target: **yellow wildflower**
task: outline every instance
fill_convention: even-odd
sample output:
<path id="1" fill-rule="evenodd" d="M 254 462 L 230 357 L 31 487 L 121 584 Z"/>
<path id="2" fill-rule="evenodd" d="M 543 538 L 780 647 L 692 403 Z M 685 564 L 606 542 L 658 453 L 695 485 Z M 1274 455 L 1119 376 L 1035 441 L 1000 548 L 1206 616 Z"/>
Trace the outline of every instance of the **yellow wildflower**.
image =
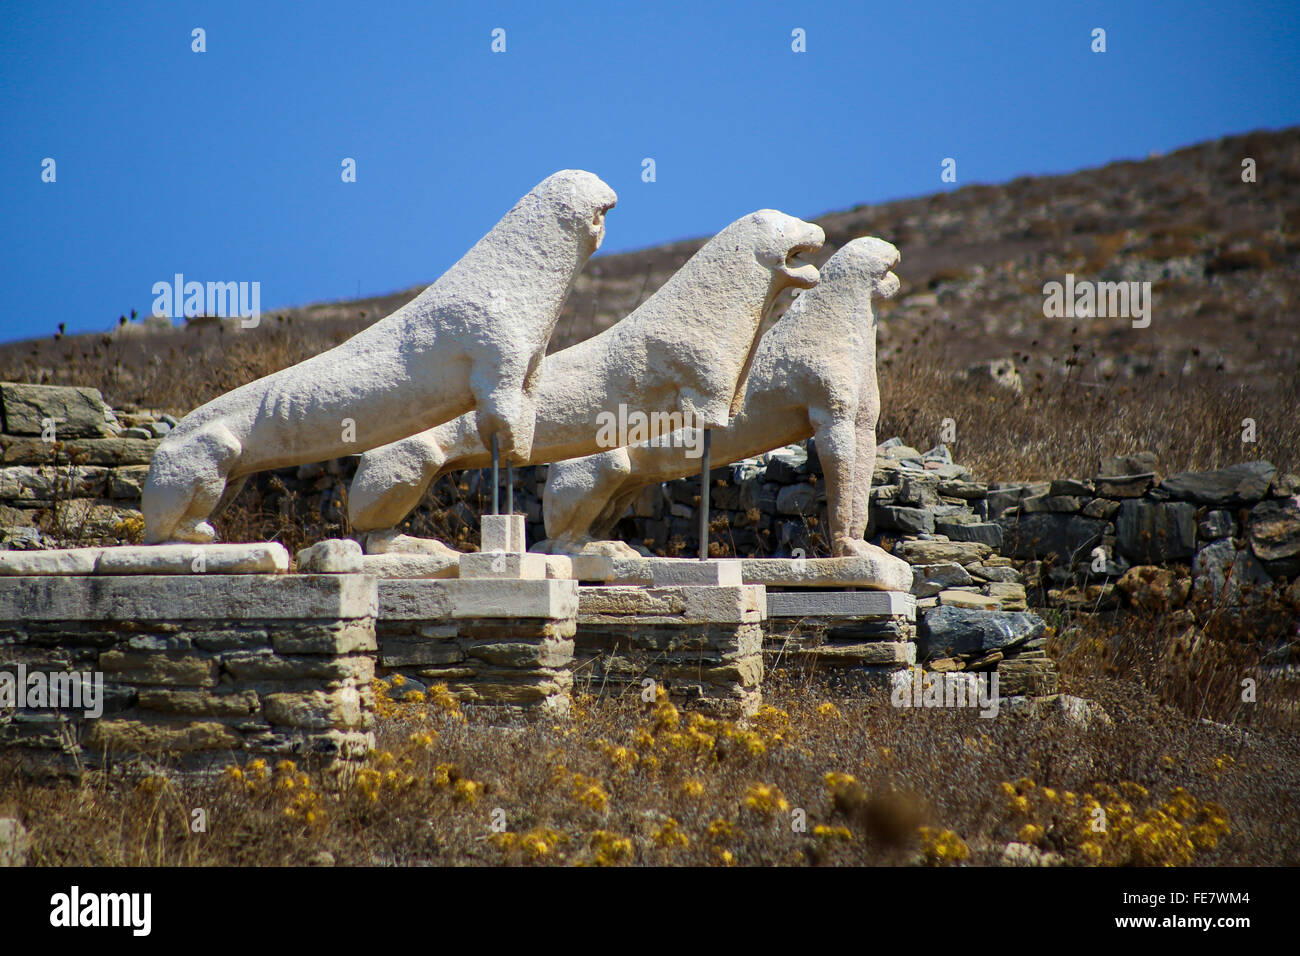
<path id="1" fill-rule="evenodd" d="M 766 815 L 787 811 L 790 805 L 779 789 L 774 786 L 765 784 L 754 784 L 749 789 L 745 799 L 745 805 L 753 811 Z"/>
<path id="2" fill-rule="evenodd" d="M 1035 844 L 1042 840 L 1045 834 L 1044 828 L 1038 824 L 1028 823 L 1023 826 L 1019 832 L 1018 838 L 1021 843 Z"/>

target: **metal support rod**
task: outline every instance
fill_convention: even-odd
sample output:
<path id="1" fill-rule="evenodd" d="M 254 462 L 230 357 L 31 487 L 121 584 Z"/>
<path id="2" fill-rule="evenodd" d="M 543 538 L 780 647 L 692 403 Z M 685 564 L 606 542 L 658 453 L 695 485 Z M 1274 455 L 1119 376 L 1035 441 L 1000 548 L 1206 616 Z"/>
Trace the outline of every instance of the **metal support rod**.
<path id="1" fill-rule="evenodd" d="M 710 474 L 710 462 L 711 430 L 705 427 L 704 431 L 701 476 L 701 485 L 699 513 L 700 517 L 699 548 L 699 560 L 708 560 L 709 550 Z"/>
<path id="2" fill-rule="evenodd" d="M 507 466 L 506 489 L 506 514 L 514 514 L 513 487 L 514 478 L 513 471 L 513 463 L 508 461 Z"/>
<path id="3" fill-rule="evenodd" d="M 498 437 L 494 434 L 491 440 L 491 461 L 492 481 L 491 514 L 495 515 L 499 514 L 499 460 Z"/>

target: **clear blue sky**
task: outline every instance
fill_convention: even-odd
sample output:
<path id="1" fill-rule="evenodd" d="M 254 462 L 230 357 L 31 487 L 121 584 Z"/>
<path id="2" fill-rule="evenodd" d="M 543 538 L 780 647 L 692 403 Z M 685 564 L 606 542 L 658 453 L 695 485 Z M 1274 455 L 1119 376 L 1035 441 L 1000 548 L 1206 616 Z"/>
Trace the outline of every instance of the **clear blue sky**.
<path id="1" fill-rule="evenodd" d="M 261 281 L 263 309 L 390 291 L 435 279 L 535 183 L 560 167 L 588 168 L 619 192 L 603 252 L 712 233 L 746 212 L 769 205 L 800 216 L 940 190 L 940 160 L 957 158 L 958 185 L 1078 169 L 1246 130 L 1300 123 L 1300 7 L 1296 3 L 1144 2 L 638 3 L 225 2 L 34 3 L 0 0 L 0 340 L 111 327 L 120 312 L 150 310 L 152 284 L 179 272 L 199 281 Z M 1092 28 L 1106 28 L 1107 53 L 1090 52 Z M 357 183 L 340 181 L 343 157 L 357 160 Z M 491 30 L 506 29 L 506 53 L 491 53 Z M 806 30 L 807 53 L 791 52 L 791 30 Z M 657 161 L 657 182 L 640 181 L 644 157 Z M 41 182 L 43 158 L 56 159 L 57 182 Z M 205 29 L 207 53 L 190 51 L 194 27 Z"/>

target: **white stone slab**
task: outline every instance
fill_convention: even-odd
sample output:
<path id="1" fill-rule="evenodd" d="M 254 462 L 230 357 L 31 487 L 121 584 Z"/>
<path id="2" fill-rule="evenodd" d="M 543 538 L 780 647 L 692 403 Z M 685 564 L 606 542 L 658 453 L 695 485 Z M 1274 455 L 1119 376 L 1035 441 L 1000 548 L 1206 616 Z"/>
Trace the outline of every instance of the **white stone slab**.
<path id="1" fill-rule="evenodd" d="M 737 559 L 711 559 L 704 561 L 688 558 L 619 557 L 603 554 L 579 554 L 571 556 L 574 577 L 583 581 L 597 581 L 615 584 L 635 584 L 662 587 L 685 586 L 714 586 L 735 587 L 744 583 L 742 562 Z"/>
<path id="2" fill-rule="evenodd" d="M 578 610 L 578 583 L 570 580 L 496 580 L 472 579 L 449 582 L 452 596 L 452 617 L 461 619 L 486 617 L 563 619 L 575 617 Z"/>
<path id="3" fill-rule="evenodd" d="M 378 583 L 378 596 L 381 620 L 432 620 L 447 619 L 451 618 L 452 600 L 448 587 L 449 581 L 423 578 L 403 578 L 399 579 L 380 579 Z"/>
<path id="4" fill-rule="evenodd" d="M 0 551 L 0 575 L 86 575 L 94 573 L 95 567 L 103 548 L 93 547 L 89 548 L 63 549 L 39 551 Z"/>
<path id="5" fill-rule="evenodd" d="M 908 594 L 892 591 L 802 591 L 769 591 L 766 596 L 768 616 L 772 618 L 798 617 L 893 618 L 915 619 L 916 606 L 914 598 Z"/>
<path id="6" fill-rule="evenodd" d="M 689 586 L 680 588 L 685 604 L 682 616 L 687 621 L 705 623 L 756 623 L 765 620 L 767 615 L 766 590 L 762 585 L 746 585 L 736 586 Z"/>
<path id="7" fill-rule="evenodd" d="M 711 559 L 705 560 L 678 558 L 650 559 L 651 584 L 655 587 L 686 586 L 737 587 L 743 584 L 741 561 L 734 559 Z"/>
<path id="8" fill-rule="evenodd" d="M 571 557 L 564 555 L 544 555 L 548 578 L 559 580 L 575 580 Z"/>
<path id="9" fill-rule="evenodd" d="M 52 575 L 8 578 L 0 589 L 0 621 L 228 620 L 232 622 L 248 619 L 289 620 L 314 619 L 350 619 L 376 616 L 378 603 L 375 578 L 363 575 L 322 575 L 188 574 L 184 575 L 64 576 Z"/>
<path id="10" fill-rule="evenodd" d="M 96 573 L 103 575 L 154 574 L 229 574 L 286 572 L 289 567 L 289 553 L 278 542 L 243 544 L 180 544 L 111 548 L 106 548 L 97 562 Z"/>
<path id="11" fill-rule="evenodd" d="M 881 550 L 878 555 L 831 558 L 791 559 L 768 558 L 739 559 L 743 583 L 779 587 L 833 588 L 840 587 L 868 588 L 881 591 L 910 592 L 913 575 L 910 565 Z M 656 567 L 669 563 L 684 565 L 702 565 L 707 563 L 686 559 L 636 558 L 592 554 L 572 555 L 574 575 L 578 580 L 616 584 L 653 584 Z"/>
<path id="12" fill-rule="evenodd" d="M 278 573 L 288 571 L 289 553 L 279 543 L 188 544 L 66 549 L 25 552 L 0 552 L 0 575 L 87 575 L 223 574 Z"/>
<path id="13" fill-rule="evenodd" d="M 638 584 L 649 585 L 651 581 L 650 559 L 640 557 L 634 558 L 614 557 L 602 554 L 578 554 L 571 556 L 574 576 L 581 581 L 603 582 L 613 584 Z"/>
<path id="14" fill-rule="evenodd" d="M 391 620 L 415 620 L 489 618 L 538 618 L 561 619 L 574 617 L 578 610 L 578 585 L 575 581 L 547 580 L 469 579 L 465 580 L 386 580 L 379 583 L 380 618 Z"/>
<path id="15" fill-rule="evenodd" d="M 879 549 L 873 549 L 872 554 L 847 557 L 794 559 L 784 558 L 742 559 L 744 579 L 746 583 L 764 584 L 770 587 L 805 587 L 810 588 L 863 587 L 883 591 L 910 592 L 913 578 L 911 567 L 905 562 Z"/>

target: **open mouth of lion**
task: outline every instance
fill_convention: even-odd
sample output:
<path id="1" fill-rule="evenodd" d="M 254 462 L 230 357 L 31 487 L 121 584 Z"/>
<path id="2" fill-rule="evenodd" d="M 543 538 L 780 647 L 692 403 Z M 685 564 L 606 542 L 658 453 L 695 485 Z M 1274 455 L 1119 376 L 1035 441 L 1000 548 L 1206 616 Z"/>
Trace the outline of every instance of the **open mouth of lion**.
<path id="1" fill-rule="evenodd" d="M 890 298 L 897 294 L 901 287 L 901 281 L 894 271 L 887 271 L 882 278 L 880 282 L 879 291 L 882 298 Z"/>
<path id="2" fill-rule="evenodd" d="M 612 202 L 598 208 L 593 216 L 591 226 L 591 235 L 597 249 L 601 245 L 605 231 L 605 214 L 617 204 Z"/>
<path id="3" fill-rule="evenodd" d="M 799 288 L 810 288 L 818 283 L 820 276 L 819 270 L 813 264 L 803 261 L 801 257 L 805 254 L 816 251 L 820 247 L 820 243 L 804 243 L 792 247 L 786 256 L 781 270 L 782 274 L 791 280 L 791 284 Z"/>

